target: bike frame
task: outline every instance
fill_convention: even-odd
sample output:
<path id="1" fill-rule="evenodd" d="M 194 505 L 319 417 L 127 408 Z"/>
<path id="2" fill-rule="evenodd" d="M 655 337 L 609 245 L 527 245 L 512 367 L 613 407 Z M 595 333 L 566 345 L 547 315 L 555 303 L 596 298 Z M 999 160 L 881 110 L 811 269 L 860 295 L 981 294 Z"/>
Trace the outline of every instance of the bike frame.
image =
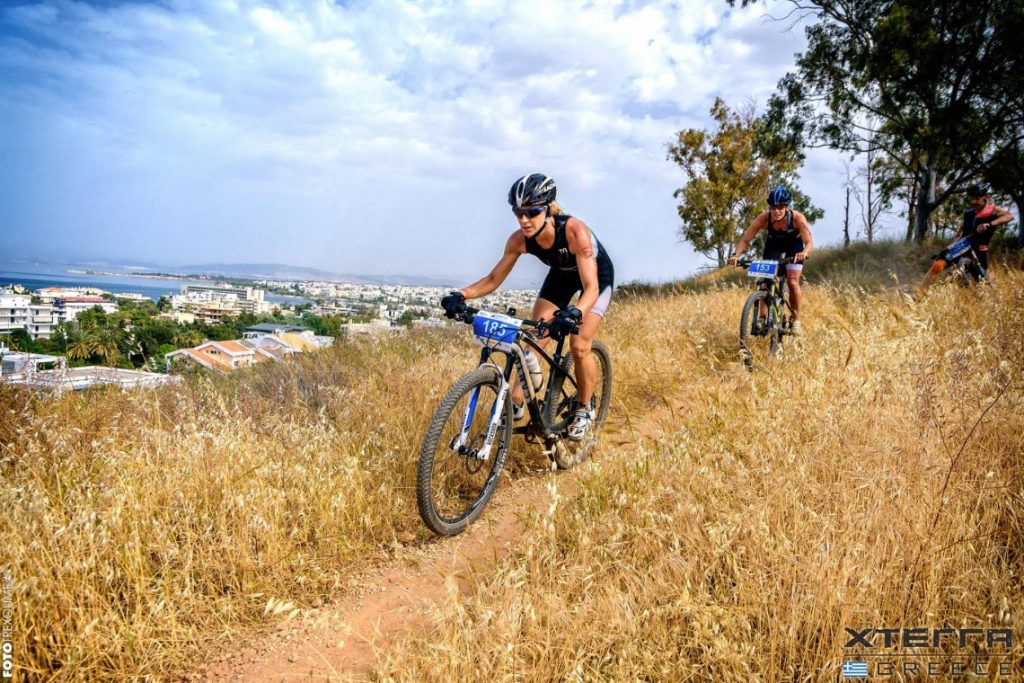
<path id="1" fill-rule="evenodd" d="M 492 407 L 484 446 L 474 454 L 466 451 L 466 441 L 476 410 L 481 386 L 474 389 L 466 409 L 461 432 L 451 447 L 460 453 L 483 461 L 489 457 L 501 420 L 504 403 L 511 386 L 512 373 L 518 371 L 518 379 L 526 397 L 526 405 L 531 418 L 528 424 L 513 430 L 514 434 L 524 434 L 534 431 L 547 440 L 557 436 L 543 420 L 541 412 L 541 396 L 528 379 L 523 344 L 527 344 L 534 352 L 539 354 L 550 367 L 548 387 L 554 386 L 553 378 L 559 373 L 576 386 L 575 380 L 562 366 L 565 337 L 558 338 L 554 355 L 548 355 L 528 331 L 520 329 L 509 352 L 485 346 L 481 350 L 479 366 L 489 365 L 499 370 L 502 379 L 496 401 Z M 503 353 L 506 357 L 505 368 L 501 368 L 491 357 L 495 353 Z"/>
<path id="2" fill-rule="evenodd" d="M 766 324 L 761 336 L 767 335 L 770 330 L 774 329 L 782 317 L 783 298 L 782 293 L 782 282 L 785 275 L 784 261 L 780 260 L 778 270 L 772 278 L 764 278 L 757 280 L 757 289 L 768 292 L 765 304 L 768 310 Z"/>
<path id="3" fill-rule="evenodd" d="M 765 278 L 759 282 L 759 288 L 767 292 L 768 294 L 766 302 L 768 309 L 767 325 L 769 329 L 775 326 L 776 322 L 781 320 L 782 312 L 780 303 L 782 299 L 780 277 L 777 273 L 772 279 Z"/>

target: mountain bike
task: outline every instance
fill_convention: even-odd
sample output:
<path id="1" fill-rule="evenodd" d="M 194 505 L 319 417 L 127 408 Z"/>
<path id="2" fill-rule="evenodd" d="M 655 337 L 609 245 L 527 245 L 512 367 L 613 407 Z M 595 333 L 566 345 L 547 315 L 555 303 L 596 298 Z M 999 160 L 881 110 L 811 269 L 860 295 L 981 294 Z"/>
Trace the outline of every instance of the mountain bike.
<path id="1" fill-rule="evenodd" d="M 740 351 L 745 366 L 752 371 L 753 365 L 753 348 L 758 344 L 757 339 L 767 340 L 769 355 L 775 355 L 780 347 L 784 336 L 792 333 L 793 313 L 789 297 L 789 287 L 785 277 L 785 265 L 796 262 L 790 257 L 777 260 L 757 260 L 743 259 L 737 261 L 737 266 L 747 268 L 748 276 L 757 279 L 757 290 L 748 297 L 741 311 L 740 326 Z"/>
<path id="2" fill-rule="evenodd" d="M 987 282 L 987 273 L 970 242 L 968 237 L 963 237 L 948 246 L 942 251 L 932 257 L 933 261 L 937 259 L 942 259 L 948 262 L 952 267 L 952 277 L 963 287 L 969 287 L 972 282 Z"/>
<path id="3" fill-rule="evenodd" d="M 461 377 L 443 397 L 430 422 L 420 451 L 417 474 L 417 506 L 423 522 L 437 535 L 452 536 L 463 531 L 478 518 L 496 490 L 513 434 L 523 435 L 527 442 L 544 444 L 546 453 L 560 469 L 568 469 L 587 459 L 596 444 L 595 434 L 607 417 L 612 391 L 612 371 L 609 350 L 600 340 L 593 340 L 592 352 L 597 368 L 592 406 L 596 416 L 585 439 L 574 441 L 566 436 L 576 408 L 577 386 L 572 370 L 572 355 L 565 347 L 567 336 L 578 332 L 578 327 L 566 334 L 551 329 L 551 323 L 515 318 L 515 308 L 504 314 L 467 307 L 455 319 L 473 326 L 473 338 L 482 346 L 478 367 Z M 511 381 L 518 381 L 523 389 L 528 422 L 520 427 L 513 426 Z M 531 372 L 527 349 L 547 367 L 546 389 L 536 365 Z M 556 344 L 553 355 L 548 355 L 536 339 L 546 333 Z"/>

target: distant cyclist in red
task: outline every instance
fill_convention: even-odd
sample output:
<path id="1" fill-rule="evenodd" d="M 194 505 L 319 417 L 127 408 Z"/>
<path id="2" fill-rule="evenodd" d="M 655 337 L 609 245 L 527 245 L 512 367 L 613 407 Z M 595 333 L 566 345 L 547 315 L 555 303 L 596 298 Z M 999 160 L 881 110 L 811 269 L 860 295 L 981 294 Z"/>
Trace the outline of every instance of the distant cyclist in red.
<path id="1" fill-rule="evenodd" d="M 989 245 L 996 228 L 1013 220 L 1012 213 L 991 203 L 991 188 L 987 182 L 972 184 L 967 190 L 970 208 L 965 211 L 961 228 L 956 239 L 967 237 L 984 271 L 978 275 L 984 277 L 988 271 L 988 257 Z M 934 261 L 921 284 L 922 292 L 930 287 L 941 272 L 951 264 L 945 249 Z"/>
<path id="2" fill-rule="evenodd" d="M 520 256 L 528 253 L 534 255 L 550 268 L 533 306 L 532 320 L 553 320 L 555 312 L 561 310 L 579 326 L 579 333 L 570 338 L 578 390 L 578 402 L 573 420 L 568 429 L 568 438 L 575 440 L 583 439 L 595 418 L 593 399 L 596 366 L 591 352 L 593 340 L 611 301 L 614 279 L 612 261 L 592 230 L 581 220 L 566 214 L 555 202 L 557 189 L 553 179 L 541 173 L 533 173 L 517 180 L 509 190 L 508 201 L 520 227 L 507 239 L 502 257 L 486 277 L 443 298 L 441 304 L 450 318 L 465 306 L 465 300 L 486 296 L 497 289 L 505 280 Z M 521 386 L 514 384 L 512 390 L 514 419 L 521 419 L 525 413 Z M 576 306 L 569 305 L 575 293 L 580 293 Z M 553 325 L 564 323 L 571 327 L 572 323 L 554 318 Z"/>

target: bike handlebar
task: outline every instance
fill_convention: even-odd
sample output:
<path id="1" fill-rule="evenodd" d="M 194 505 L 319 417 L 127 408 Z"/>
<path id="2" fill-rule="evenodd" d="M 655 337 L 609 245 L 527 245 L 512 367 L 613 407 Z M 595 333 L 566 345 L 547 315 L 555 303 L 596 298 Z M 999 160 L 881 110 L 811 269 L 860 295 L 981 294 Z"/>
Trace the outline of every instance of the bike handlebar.
<path id="1" fill-rule="evenodd" d="M 747 267 L 756 260 L 761 261 L 775 261 L 781 264 L 785 265 L 797 263 L 794 257 L 788 257 L 781 259 L 751 259 L 749 258 L 737 260 L 736 266 L 745 268 Z"/>
<path id="2" fill-rule="evenodd" d="M 462 311 L 454 316 L 455 320 L 468 324 L 472 324 L 474 318 L 479 313 L 481 309 L 469 306 L 466 306 Z M 521 325 L 535 328 L 540 335 L 551 329 L 553 321 L 538 321 L 527 319 L 520 319 Z M 578 325 L 574 325 L 573 329 L 567 334 L 579 334 L 579 329 Z M 565 316 L 558 316 L 558 311 L 555 316 L 563 317 Z"/>

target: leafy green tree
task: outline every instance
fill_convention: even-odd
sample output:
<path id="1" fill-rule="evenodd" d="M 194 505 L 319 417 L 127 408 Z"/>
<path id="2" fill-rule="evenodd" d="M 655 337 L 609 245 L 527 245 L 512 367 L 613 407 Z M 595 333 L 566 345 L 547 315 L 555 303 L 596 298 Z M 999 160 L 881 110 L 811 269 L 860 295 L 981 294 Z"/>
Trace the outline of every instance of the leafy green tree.
<path id="1" fill-rule="evenodd" d="M 158 348 L 162 345 L 172 343 L 180 327 L 168 319 L 150 319 L 135 327 L 133 332 L 146 357 L 151 357 L 158 352 Z"/>
<path id="2" fill-rule="evenodd" d="M 117 313 L 110 316 L 118 320 L 128 320 L 135 324 L 143 323 L 158 315 L 160 311 L 154 303 L 150 300 L 142 301 L 138 301 L 127 299 L 117 299 L 119 308 Z"/>
<path id="3" fill-rule="evenodd" d="M 203 333 L 198 328 L 187 326 L 180 326 L 173 336 L 171 343 L 176 348 L 189 348 L 194 347 L 202 343 L 204 338 Z"/>
<path id="4" fill-rule="evenodd" d="M 304 326 L 308 327 L 314 331 L 316 335 L 327 336 L 338 336 L 344 320 L 341 316 L 337 315 L 323 316 L 318 316 L 307 312 L 303 314 L 300 323 Z"/>
<path id="5" fill-rule="evenodd" d="M 399 316 L 397 321 L 399 325 L 409 327 L 415 319 L 429 318 L 429 311 L 418 309 L 408 309 Z"/>
<path id="6" fill-rule="evenodd" d="M 987 173 L 994 189 L 1009 196 L 1017 207 L 1019 220 L 1017 227 L 1017 239 L 1018 245 L 1024 246 L 1024 131 L 1022 131 L 1020 137 L 1014 144 L 1003 147 L 995 153 Z"/>
<path id="7" fill-rule="evenodd" d="M 949 239 L 957 233 L 961 226 L 964 210 L 967 208 L 963 199 L 963 195 L 950 196 L 948 200 L 934 210 L 929 218 L 929 231 L 937 237 L 943 239 Z"/>
<path id="8" fill-rule="evenodd" d="M 1018 45 L 1024 26 L 1024 4 L 1017 0 L 856 0 L 791 0 L 797 11 L 818 21 L 807 28 L 808 50 L 797 57 L 797 71 L 786 75 L 779 83 L 780 92 L 770 103 L 769 118 L 777 125 L 785 125 L 790 139 L 856 152 L 877 148 L 916 180 L 914 230 L 917 240 L 926 238 L 931 212 L 989 167 L 999 152 L 1021 140 L 1020 123 L 1024 114 L 1024 92 L 1019 75 L 1024 71 L 1024 54 Z M 743 6 L 756 0 L 742 0 Z"/>
<path id="9" fill-rule="evenodd" d="M 667 157 L 682 169 L 686 183 L 673 194 L 679 200 L 678 213 L 683 223 L 680 229 L 681 237 L 692 244 L 697 252 L 715 259 L 719 266 L 724 266 L 739 235 L 764 208 L 765 196 L 772 185 L 785 184 L 793 191 L 796 204 L 802 208 L 812 223 L 824 213 L 811 206 L 795 186 L 796 172 L 803 160 L 802 155 L 765 122 L 756 118 L 752 106 L 732 112 L 721 99 L 716 99 L 710 113 L 718 126 L 717 130 L 690 129 L 678 132 L 674 143 L 669 146 Z"/>
<path id="10" fill-rule="evenodd" d="M 111 366 L 115 365 L 119 361 L 123 354 L 121 348 L 123 342 L 122 335 L 119 335 L 117 328 L 112 328 L 108 327 L 99 331 L 95 337 L 92 350 L 92 357 L 97 359 L 105 365 Z"/>
<path id="11" fill-rule="evenodd" d="M 89 331 L 84 330 L 76 326 L 76 328 L 69 331 L 66 337 L 66 350 L 68 358 L 73 361 L 85 361 L 91 358 L 95 347 L 96 335 Z"/>
<path id="12" fill-rule="evenodd" d="M 36 346 L 26 329 L 22 328 L 16 328 L 11 331 L 7 340 L 7 346 L 12 350 L 30 353 L 37 353 Z"/>
<path id="13" fill-rule="evenodd" d="M 79 312 L 75 318 L 75 321 L 81 330 L 98 331 L 108 327 L 107 313 L 98 305 L 89 309 Z"/>
<path id="14" fill-rule="evenodd" d="M 213 325 L 203 325 L 199 328 L 206 339 L 219 341 L 235 339 L 241 336 L 241 333 L 233 320 L 229 319 L 225 319 L 218 323 Z"/>
<path id="15" fill-rule="evenodd" d="M 68 323 L 58 323 L 53 329 L 51 336 L 52 351 L 56 353 L 67 354 L 68 334 Z"/>

